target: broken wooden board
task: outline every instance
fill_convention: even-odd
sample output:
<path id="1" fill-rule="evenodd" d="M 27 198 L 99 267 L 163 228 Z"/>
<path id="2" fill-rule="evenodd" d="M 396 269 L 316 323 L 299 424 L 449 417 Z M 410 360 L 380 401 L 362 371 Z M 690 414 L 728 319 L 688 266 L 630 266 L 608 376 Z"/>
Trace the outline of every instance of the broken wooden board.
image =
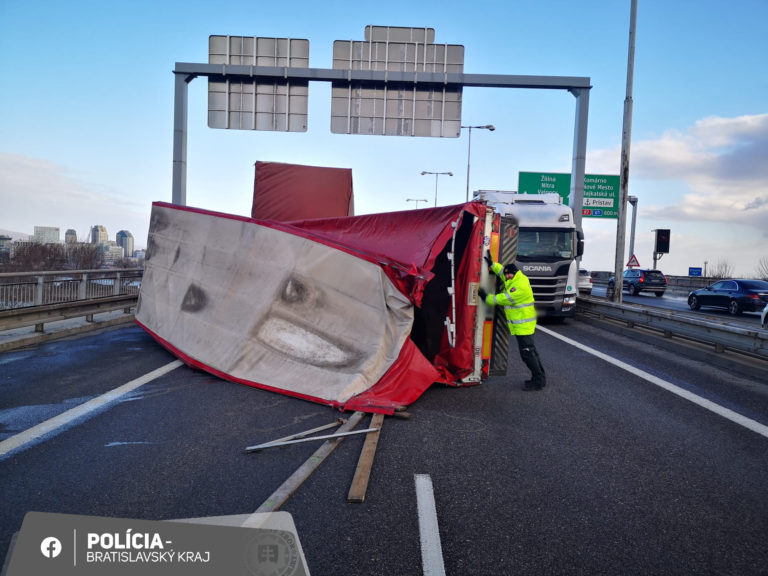
<path id="1" fill-rule="evenodd" d="M 274 492 L 268 498 L 254 513 L 260 513 L 271 512 L 279 509 L 285 502 L 334 450 L 344 439 L 340 438 L 335 440 L 328 440 Z M 345 432 L 354 429 L 366 414 L 357 410 L 338 431 Z"/>
<path id="2" fill-rule="evenodd" d="M 378 428 L 378 430 L 367 435 L 361 453 L 351 487 L 348 496 L 348 502 L 360 503 L 364 502 L 366 494 L 373 462 L 377 446 L 381 428 L 383 424 L 384 415 L 378 413 L 373 415 L 370 426 L 372 428 Z"/>

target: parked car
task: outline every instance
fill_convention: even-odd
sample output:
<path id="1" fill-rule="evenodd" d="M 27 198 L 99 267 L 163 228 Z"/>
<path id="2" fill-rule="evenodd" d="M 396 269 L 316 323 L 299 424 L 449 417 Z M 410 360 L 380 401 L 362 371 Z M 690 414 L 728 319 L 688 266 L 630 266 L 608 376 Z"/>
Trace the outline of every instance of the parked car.
<path id="1" fill-rule="evenodd" d="M 589 271 L 585 269 L 579 269 L 578 286 L 578 291 L 580 295 L 591 295 L 593 283 L 593 280 L 591 276 Z"/>
<path id="2" fill-rule="evenodd" d="M 642 269 L 630 269 L 623 272 L 623 278 L 622 289 L 628 291 L 631 296 L 637 295 L 643 291 L 653 292 L 658 297 L 662 297 L 666 291 L 667 285 L 667 280 L 663 273 L 658 270 Z M 612 294 L 615 288 L 615 277 L 610 277 L 608 284 L 607 293 Z"/>
<path id="3" fill-rule="evenodd" d="M 707 287 L 692 291 L 688 297 L 688 305 L 693 310 L 698 310 L 702 307 L 714 307 L 726 309 L 734 316 L 743 312 L 760 312 L 768 303 L 768 282 L 760 280 L 742 279 L 726 279 L 718 281 Z M 765 314 L 763 314 L 763 323 L 765 320 Z"/>

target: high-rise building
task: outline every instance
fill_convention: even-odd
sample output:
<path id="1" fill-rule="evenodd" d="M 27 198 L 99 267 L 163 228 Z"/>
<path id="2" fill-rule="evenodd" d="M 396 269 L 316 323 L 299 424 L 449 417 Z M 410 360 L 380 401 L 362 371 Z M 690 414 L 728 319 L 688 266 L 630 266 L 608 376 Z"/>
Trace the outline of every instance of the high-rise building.
<path id="1" fill-rule="evenodd" d="M 113 242 L 109 242 L 100 245 L 100 249 L 102 253 L 104 258 L 104 262 L 108 264 L 113 264 L 118 261 L 124 258 L 124 251 L 122 247 Z"/>
<path id="2" fill-rule="evenodd" d="M 74 244 L 78 242 L 76 230 L 72 229 L 68 229 L 65 233 L 65 244 Z"/>
<path id="3" fill-rule="evenodd" d="M 122 230 L 117 233 L 116 237 L 116 241 L 117 245 L 122 246 L 124 250 L 125 257 L 129 258 L 133 256 L 134 248 L 134 238 L 130 231 Z"/>
<path id="4" fill-rule="evenodd" d="M 58 227 L 38 226 L 34 226 L 34 230 L 33 241 L 42 244 L 52 244 L 60 242 L 60 230 Z"/>
<path id="5" fill-rule="evenodd" d="M 109 240 L 107 232 L 106 227 L 100 225 L 96 225 L 91 228 L 91 244 L 97 244 L 102 245 L 107 244 Z"/>
<path id="6" fill-rule="evenodd" d="M 0 259 L 7 259 L 10 255 L 11 249 L 13 244 L 13 240 L 11 236 L 4 235 L 0 235 Z"/>

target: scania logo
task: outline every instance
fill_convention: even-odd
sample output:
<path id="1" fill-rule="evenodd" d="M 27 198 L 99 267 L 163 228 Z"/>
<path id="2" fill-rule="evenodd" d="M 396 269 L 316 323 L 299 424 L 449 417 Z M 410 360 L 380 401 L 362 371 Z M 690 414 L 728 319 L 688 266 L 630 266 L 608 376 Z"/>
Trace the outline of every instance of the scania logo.
<path id="1" fill-rule="evenodd" d="M 532 265 L 530 266 L 523 266 L 523 270 L 527 272 L 536 271 L 540 271 L 549 272 L 553 271 L 551 266 L 539 265 Z"/>

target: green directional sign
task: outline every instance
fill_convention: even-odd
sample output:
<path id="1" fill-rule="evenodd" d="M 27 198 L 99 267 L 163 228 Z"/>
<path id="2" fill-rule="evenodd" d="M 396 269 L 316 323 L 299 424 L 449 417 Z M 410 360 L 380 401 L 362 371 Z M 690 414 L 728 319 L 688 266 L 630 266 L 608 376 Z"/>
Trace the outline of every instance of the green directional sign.
<path id="1" fill-rule="evenodd" d="M 519 172 L 518 194 L 533 194 L 556 193 L 562 197 L 565 204 L 567 204 L 570 191 L 570 187 L 571 173 L 547 173 Z"/>
<path id="2" fill-rule="evenodd" d="M 618 218 L 618 208 L 620 180 L 618 175 L 585 175 L 584 189 L 582 209 L 582 217 L 607 218 Z"/>
<path id="3" fill-rule="evenodd" d="M 585 174 L 582 210 L 582 216 L 596 218 L 618 218 L 619 175 L 595 175 Z M 563 198 L 563 204 L 569 204 L 571 173 L 547 173 L 519 172 L 518 192 L 530 194 L 557 193 Z"/>

